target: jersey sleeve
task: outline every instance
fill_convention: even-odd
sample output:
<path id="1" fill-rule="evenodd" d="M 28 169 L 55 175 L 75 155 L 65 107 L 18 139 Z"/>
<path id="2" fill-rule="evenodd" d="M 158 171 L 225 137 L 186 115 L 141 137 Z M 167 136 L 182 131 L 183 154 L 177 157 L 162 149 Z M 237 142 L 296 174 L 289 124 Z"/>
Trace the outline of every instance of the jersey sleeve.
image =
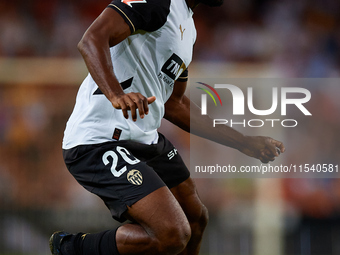
<path id="1" fill-rule="evenodd" d="M 108 7 L 113 9 L 117 11 L 124 19 L 129 26 L 132 33 L 139 29 L 151 32 L 156 30 L 163 26 L 167 19 L 167 17 L 170 11 L 170 0 L 113 0 Z"/>
<path id="2" fill-rule="evenodd" d="M 186 69 L 186 71 L 185 69 L 177 79 L 177 81 L 184 82 L 186 82 L 188 79 L 188 69 Z"/>

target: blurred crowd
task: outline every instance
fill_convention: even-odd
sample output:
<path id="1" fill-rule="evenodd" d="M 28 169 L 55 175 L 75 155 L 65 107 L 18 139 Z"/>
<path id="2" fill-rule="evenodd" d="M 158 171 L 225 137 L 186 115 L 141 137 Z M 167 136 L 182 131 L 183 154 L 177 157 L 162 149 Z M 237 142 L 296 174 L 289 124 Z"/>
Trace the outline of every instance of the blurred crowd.
<path id="1" fill-rule="evenodd" d="M 86 29 L 101 11 L 108 5 L 108 1 L 100 0 L 70 1 L 66 1 L 53 0 L 49 1 L 37 0 L 30 1 L 18 0 L 12 1 L 1 1 L 0 6 L 0 32 L 1 36 L 0 45 L 0 55 L 8 57 L 73 57 L 78 56 L 76 46 L 82 35 Z"/>
<path id="2" fill-rule="evenodd" d="M 200 17 L 195 20 L 198 31 L 198 39 L 196 50 L 196 57 L 203 60 L 222 61 L 257 61 L 269 62 L 281 69 L 288 77 L 338 77 L 340 65 L 340 2 L 336 0 L 327 0 L 323 1 L 314 0 L 226 0 L 221 10 L 202 8 L 199 12 Z"/>
<path id="3" fill-rule="evenodd" d="M 233 0 L 226 0 L 221 8 L 207 8 L 202 6 L 196 7 L 194 16 L 198 33 L 198 38 L 195 48 L 194 60 L 233 62 L 238 61 L 266 61 L 278 66 L 284 71 L 287 76 L 296 77 L 338 77 L 340 72 L 340 15 L 340 2 L 336 0 Z M 37 0 L 28 1 L 20 0 L 0 1 L 0 56 L 12 57 L 25 56 L 56 57 L 79 57 L 76 46 L 85 30 L 103 9 L 110 3 L 106 0 L 89 0 L 79 1 L 53 0 L 49 1 Z"/>

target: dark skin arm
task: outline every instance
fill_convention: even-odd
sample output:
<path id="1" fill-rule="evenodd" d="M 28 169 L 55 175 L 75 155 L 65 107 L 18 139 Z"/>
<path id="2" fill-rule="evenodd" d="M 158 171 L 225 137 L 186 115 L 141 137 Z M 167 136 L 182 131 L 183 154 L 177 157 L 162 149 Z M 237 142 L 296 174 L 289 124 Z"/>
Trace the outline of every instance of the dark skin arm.
<path id="1" fill-rule="evenodd" d="M 128 111 L 131 111 L 132 120 L 136 121 L 137 117 L 137 108 L 139 111 L 139 116 L 143 119 L 146 113 L 147 115 L 149 110 L 148 105 L 156 100 L 155 96 L 147 98 L 143 95 L 139 93 L 131 93 L 125 94 L 116 77 L 113 70 L 109 48 L 126 39 L 131 33 L 130 28 L 121 16 L 114 10 L 110 8 L 106 8 L 102 13 L 92 24 L 87 30 L 78 45 L 78 49 L 82 55 L 88 69 L 94 80 L 100 89 L 116 109 L 121 109 L 125 118 L 129 117 Z"/>
<path id="2" fill-rule="evenodd" d="M 220 125 L 214 128 L 213 128 L 211 119 L 207 116 L 201 115 L 199 107 L 191 103 L 189 99 L 184 94 L 187 84 L 186 82 L 181 82 L 175 81 L 174 90 L 171 96 L 165 105 L 166 110 L 165 113 L 165 118 L 174 124 L 186 131 L 191 133 L 218 143 L 238 150 L 246 155 L 259 159 L 263 163 L 267 163 L 274 160 L 280 153 L 285 151 L 284 145 L 280 142 L 269 137 L 257 136 L 246 136 L 226 125 Z M 190 106 L 193 107 L 190 115 Z M 190 126 L 190 118 L 191 120 L 192 126 Z"/>

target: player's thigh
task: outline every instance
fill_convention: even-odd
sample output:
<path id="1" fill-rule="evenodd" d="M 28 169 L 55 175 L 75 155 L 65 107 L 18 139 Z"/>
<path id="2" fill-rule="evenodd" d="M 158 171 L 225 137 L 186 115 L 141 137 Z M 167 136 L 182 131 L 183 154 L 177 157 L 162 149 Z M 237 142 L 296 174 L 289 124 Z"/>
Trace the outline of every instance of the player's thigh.
<path id="1" fill-rule="evenodd" d="M 134 221 L 141 225 L 150 235 L 154 235 L 159 237 L 164 236 L 171 234 L 186 235 L 190 235 L 190 230 L 188 221 L 181 207 L 176 199 L 167 187 L 161 187 L 143 198 L 135 203 L 124 213 L 125 217 Z"/>
<path id="2" fill-rule="evenodd" d="M 206 208 L 199 197 L 195 184 L 193 179 L 189 177 L 189 178 L 175 187 L 171 188 L 171 191 L 176 199 L 178 201 L 186 215 L 190 223 L 197 222 L 202 225 L 206 226 L 208 219 L 208 212 Z"/>

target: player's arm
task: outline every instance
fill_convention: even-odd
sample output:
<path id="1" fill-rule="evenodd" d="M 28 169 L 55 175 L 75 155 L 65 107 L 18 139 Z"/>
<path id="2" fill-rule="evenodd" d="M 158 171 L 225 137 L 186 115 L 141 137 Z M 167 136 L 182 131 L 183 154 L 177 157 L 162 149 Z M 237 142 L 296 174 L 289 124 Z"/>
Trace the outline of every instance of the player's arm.
<path id="1" fill-rule="evenodd" d="M 143 118 L 148 112 L 148 104 L 152 103 L 155 99 L 155 97 L 146 98 L 139 93 L 131 93 L 125 94 L 114 74 L 112 64 L 110 52 L 110 47 L 111 47 L 121 42 L 131 34 L 130 28 L 123 18 L 118 13 L 118 12 L 110 8 L 106 8 L 87 30 L 78 45 L 78 49 L 82 55 L 88 69 L 94 80 L 100 89 L 116 109 L 121 109 L 126 119 L 128 116 L 128 110 L 130 110 L 133 120 L 137 119 L 136 109 L 138 109 L 140 117 Z"/>
<path id="2" fill-rule="evenodd" d="M 279 156 L 279 152 L 284 152 L 285 149 L 282 143 L 269 137 L 257 136 L 246 136 L 226 125 L 218 125 L 215 129 L 212 125 L 212 120 L 206 115 L 201 115 L 201 111 L 199 107 L 192 103 L 190 101 L 184 94 L 186 88 L 187 82 L 183 82 L 175 81 L 174 90 L 171 96 L 165 105 L 165 118 L 174 124 L 186 131 L 199 136 L 238 150 L 247 155 L 261 160 L 261 162 L 266 163 L 275 159 L 275 157 Z"/>

